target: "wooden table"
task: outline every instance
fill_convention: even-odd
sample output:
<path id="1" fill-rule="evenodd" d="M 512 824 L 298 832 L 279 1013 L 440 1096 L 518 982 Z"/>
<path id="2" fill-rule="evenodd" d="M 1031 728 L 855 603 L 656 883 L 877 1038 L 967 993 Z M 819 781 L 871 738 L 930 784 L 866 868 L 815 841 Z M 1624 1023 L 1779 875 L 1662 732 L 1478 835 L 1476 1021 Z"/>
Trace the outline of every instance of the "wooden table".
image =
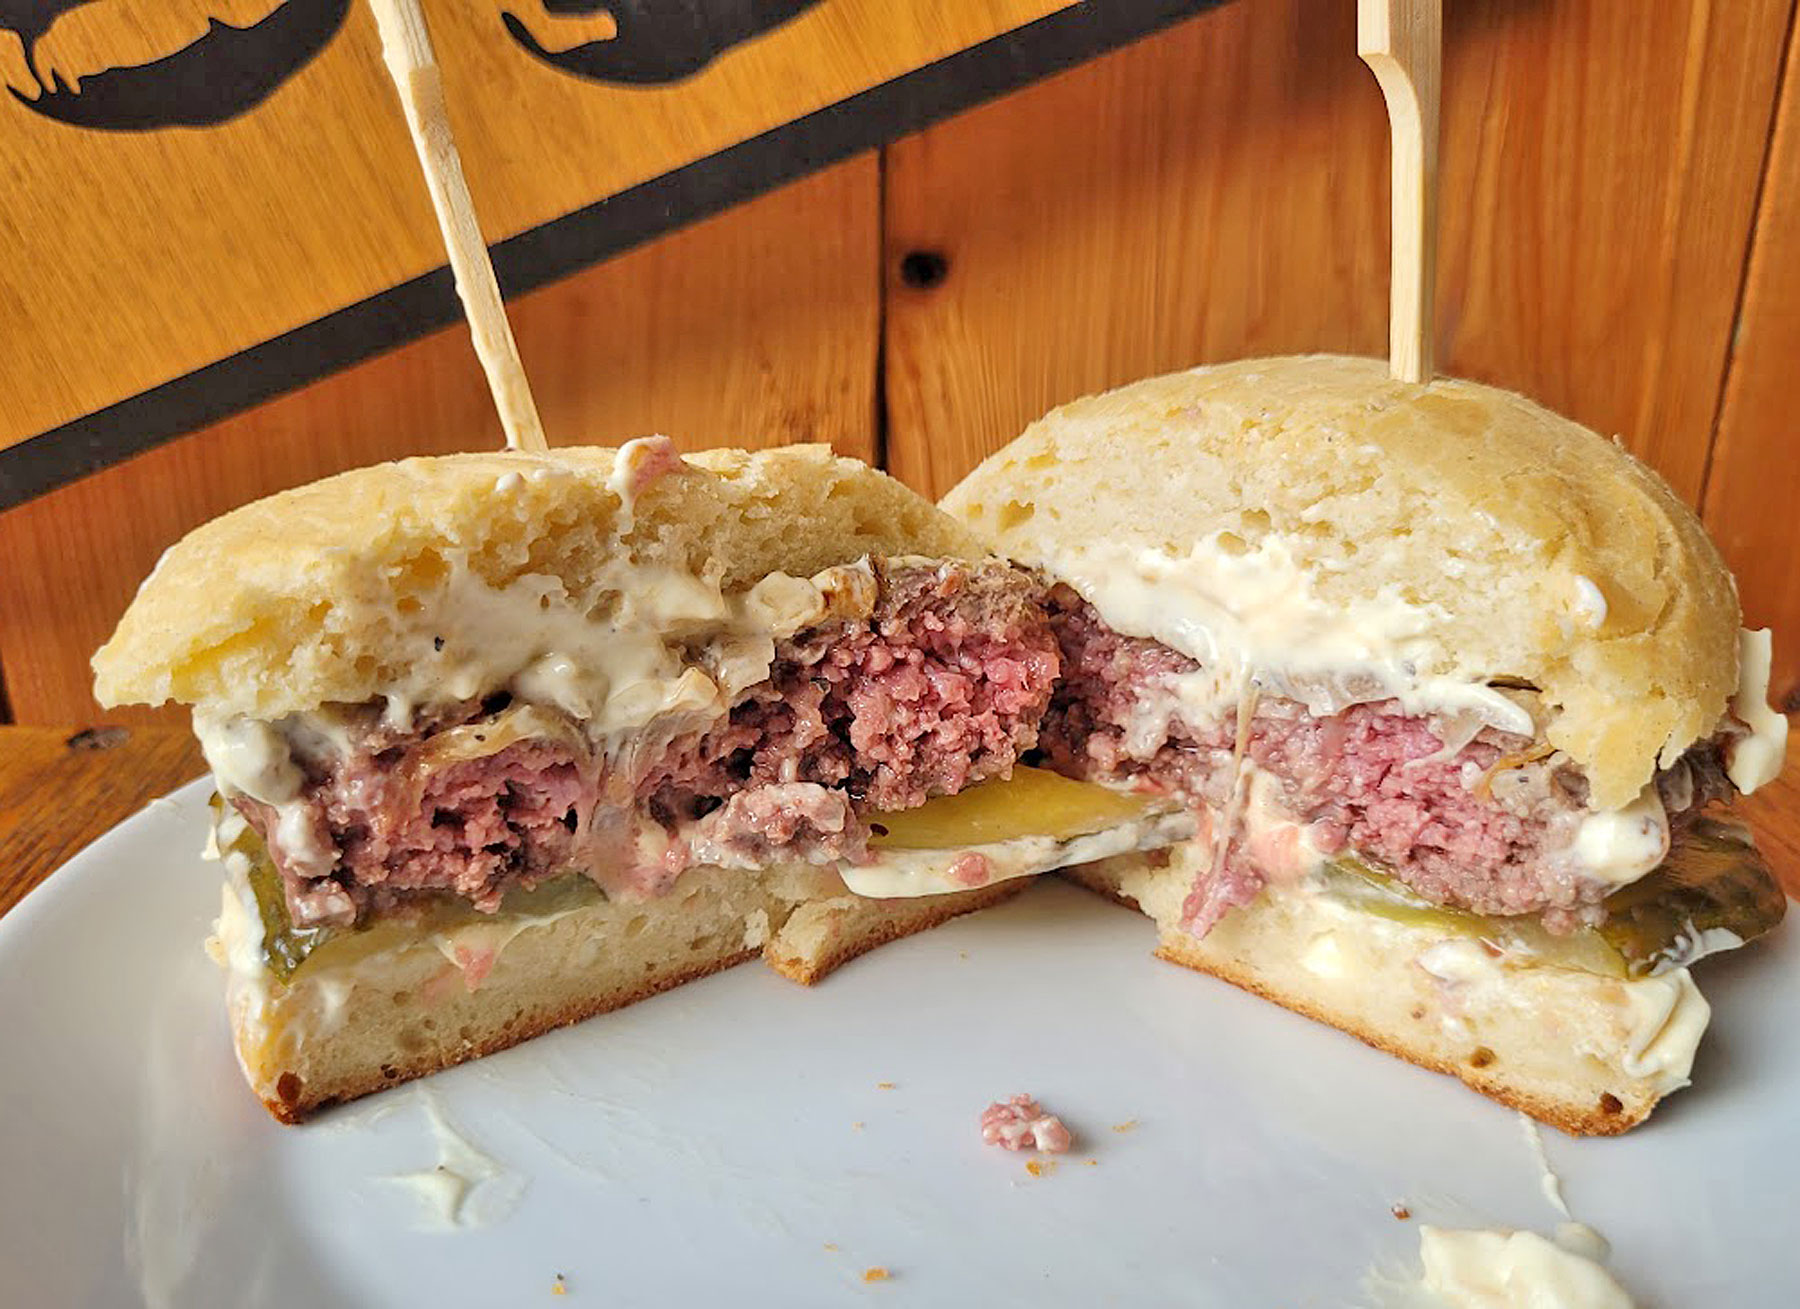
<path id="1" fill-rule="evenodd" d="M 73 734 L 52 728 L 0 726 L 0 915 L 88 843 L 159 796 L 202 774 L 206 769 L 197 746 L 187 732 L 163 728 L 101 729 Z M 1795 750 L 1782 777 L 1740 806 L 1757 832 L 1762 847 L 1790 895 L 1800 898 L 1800 750 Z"/>

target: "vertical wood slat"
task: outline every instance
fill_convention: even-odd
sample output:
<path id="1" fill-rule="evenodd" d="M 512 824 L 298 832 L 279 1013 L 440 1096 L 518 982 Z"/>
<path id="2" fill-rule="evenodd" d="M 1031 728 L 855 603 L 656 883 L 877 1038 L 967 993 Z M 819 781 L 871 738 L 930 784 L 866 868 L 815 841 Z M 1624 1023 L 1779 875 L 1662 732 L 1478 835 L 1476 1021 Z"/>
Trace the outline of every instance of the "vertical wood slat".
<path id="1" fill-rule="evenodd" d="M 887 157 L 889 451 L 895 472 L 934 495 L 1050 405 L 1111 384 L 1204 360 L 1295 350 L 1381 351 L 1386 290 L 1386 127 L 1379 93 L 1356 58 L 1352 7 L 1260 0 L 1204 15 L 1102 60 L 896 143 Z M 1698 501 L 1792 0 L 1641 5 L 1632 0 L 1563 0 L 1553 5 L 1469 0 L 1446 15 L 1437 337 L 1440 370 L 1514 387 L 1625 442 L 1656 465 L 1689 501 Z M 902 252 L 941 251 L 949 276 L 933 289 L 911 288 L 896 276 Z"/>
<path id="2" fill-rule="evenodd" d="M 1788 713 L 1800 711 L 1800 403 L 1795 402 L 1800 370 L 1800 23 L 1790 31 L 1782 99 L 1772 141 L 1716 439 L 1704 502 L 1704 520 L 1738 579 L 1747 623 L 1775 628 L 1771 698 Z"/>
<path id="3" fill-rule="evenodd" d="M 879 323 L 878 166 L 872 153 L 847 162 L 526 297 L 511 305 L 518 338 L 552 444 L 607 444 L 660 429 L 690 448 L 819 440 L 866 459 L 875 456 L 875 366 Z M 0 668 L 17 722 L 59 725 L 91 723 L 103 716 L 90 699 L 87 662 L 163 549 L 191 527 L 250 499 L 354 466 L 407 454 L 500 448 L 502 436 L 465 328 L 447 329 L 0 515 Z M 107 722 L 183 721 L 176 711 L 125 710 L 105 713 Z"/>

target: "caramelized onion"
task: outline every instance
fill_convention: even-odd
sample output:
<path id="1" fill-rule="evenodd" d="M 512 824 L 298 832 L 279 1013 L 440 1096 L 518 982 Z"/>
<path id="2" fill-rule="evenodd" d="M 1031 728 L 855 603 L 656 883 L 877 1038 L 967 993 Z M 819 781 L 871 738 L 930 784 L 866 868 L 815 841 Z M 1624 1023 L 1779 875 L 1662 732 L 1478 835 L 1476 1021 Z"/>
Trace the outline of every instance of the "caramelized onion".
<path id="1" fill-rule="evenodd" d="M 454 764 L 489 757 L 521 742 L 538 741 L 564 746 L 579 758 L 587 756 L 588 748 L 583 733 L 568 716 L 558 711 L 531 704 L 514 704 L 491 719 L 480 720 L 438 732 L 426 739 L 412 754 L 413 767 L 422 773 Z"/>

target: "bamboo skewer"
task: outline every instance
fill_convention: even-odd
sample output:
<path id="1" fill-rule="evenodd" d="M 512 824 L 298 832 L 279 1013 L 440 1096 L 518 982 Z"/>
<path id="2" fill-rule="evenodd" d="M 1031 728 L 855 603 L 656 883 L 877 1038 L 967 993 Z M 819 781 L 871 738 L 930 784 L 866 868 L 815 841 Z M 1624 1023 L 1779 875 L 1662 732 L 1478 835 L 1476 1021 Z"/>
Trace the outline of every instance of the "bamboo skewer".
<path id="1" fill-rule="evenodd" d="M 442 82 L 419 0 L 370 0 L 378 25 L 385 63 L 397 90 L 444 239 L 459 296 L 469 321 L 472 337 L 504 428 L 508 448 L 542 452 L 548 446 L 504 307 L 449 124 Z"/>
<path id="2" fill-rule="evenodd" d="M 1376 75 L 1388 109 L 1391 147 L 1390 368 L 1395 378 L 1409 382 L 1428 382 L 1434 374 L 1433 339 L 1436 252 L 1437 170 L 1441 54 L 1441 0 L 1358 0 L 1358 54 Z"/>

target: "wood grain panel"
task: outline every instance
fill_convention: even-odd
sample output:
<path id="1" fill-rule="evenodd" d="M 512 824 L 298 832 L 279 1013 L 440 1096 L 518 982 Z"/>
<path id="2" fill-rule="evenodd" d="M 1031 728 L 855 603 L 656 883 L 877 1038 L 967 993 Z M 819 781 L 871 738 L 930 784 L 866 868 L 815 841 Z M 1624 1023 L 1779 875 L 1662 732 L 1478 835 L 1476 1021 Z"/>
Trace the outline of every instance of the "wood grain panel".
<path id="1" fill-rule="evenodd" d="M 71 728 L 0 726 L 0 851 L 0 915 L 5 913 L 42 879 L 90 842 L 155 799 L 207 771 L 196 741 L 186 729 L 148 728 L 130 732 L 77 733 Z"/>
<path id="2" fill-rule="evenodd" d="M 1386 123 L 1378 88 L 1355 58 L 1353 7 L 1261 0 L 1203 15 L 1087 66 L 894 144 L 888 155 L 887 397 L 892 468 L 934 494 L 1050 405 L 1110 384 L 1204 360 L 1282 351 L 1384 349 L 1386 277 Z M 1437 356 L 1442 370 L 1520 389 L 1646 454 L 1690 500 L 1698 499 L 1791 0 L 1644 6 L 1632 0 L 1474 1 L 1452 7 L 1446 34 Z M 948 277 L 929 290 L 907 285 L 897 271 L 906 250 L 939 250 L 948 260 Z"/>
<path id="3" fill-rule="evenodd" d="M 217 125 L 147 131 L 91 130 L 39 113 L 59 75 L 67 96 L 96 95 L 124 68 L 233 39 L 217 22 L 247 29 L 277 11 L 277 0 L 160 0 L 156 6 L 105 0 L 49 16 L 33 48 L 24 29 L 31 14 L 0 17 L 0 334 L 26 345 L 0 351 L 0 447 L 238 351 L 442 265 L 444 256 L 367 6 L 351 3 L 340 30 L 265 101 Z M 699 71 L 665 70 L 661 85 L 594 82 L 536 56 L 507 33 L 502 11 L 516 10 L 544 44 L 558 50 L 606 35 L 604 21 L 552 16 L 534 2 L 426 0 L 451 111 L 485 233 L 496 242 L 1054 11 L 1071 0 L 821 0 L 757 8 L 789 19 L 727 45 Z M 744 4 L 651 11 L 609 42 L 639 49 L 752 13 Z M 286 14 L 332 10 L 332 0 L 287 0 Z"/>
<path id="4" fill-rule="evenodd" d="M 1775 634 L 1772 697 L 1790 713 L 1800 711 L 1800 406 L 1796 405 L 1796 369 L 1800 362 L 1800 74 L 1800 26 L 1790 36 L 1788 70 L 1761 203 L 1705 501 L 1704 519 L 1737 577 L 1748 623 L 1772 626 Z"/>
<path id="5" fill-rule="evenodd" d="M 877 164 L 865 155 L 514 303 L 519 344 L 552 444 L 609 443 L 660 429 L 691 447 L 821 440 L 865 459 L 873 455 L 879 283 Z M 89 697 L 86 663 L 164 547 L 201 521 L 261 495 L 349 467 L 403 454 L 500 447 L 499 427 L 464 327 L 427 338 L 0 515 L 0 662 L 14 715 L 19 723 L 90 723 L 102 716 Z M 177 716 L 131 709 L 104 715 L 108 722 L 172 721 Z"/>

